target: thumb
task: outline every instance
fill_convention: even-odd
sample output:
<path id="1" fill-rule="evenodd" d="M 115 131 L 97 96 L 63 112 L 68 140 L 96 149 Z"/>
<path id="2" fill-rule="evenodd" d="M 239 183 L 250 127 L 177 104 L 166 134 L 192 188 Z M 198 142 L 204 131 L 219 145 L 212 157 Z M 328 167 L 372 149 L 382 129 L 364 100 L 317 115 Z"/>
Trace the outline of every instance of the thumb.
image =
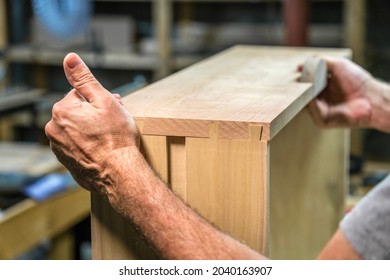
<path id="1" fill-rule="evenodd" d="M 64 58 L 63 65 L 64 71 L 67 79 L 73 88 L 77 90 L 79 94 L 83 96 L 87 101 L 91 103 L 96 102 L 102 99 L 106 95 L 110 93 L 98 82 L 89 69 L 86 65 L 78 55 L 74 53 L 70 53 Z"/>

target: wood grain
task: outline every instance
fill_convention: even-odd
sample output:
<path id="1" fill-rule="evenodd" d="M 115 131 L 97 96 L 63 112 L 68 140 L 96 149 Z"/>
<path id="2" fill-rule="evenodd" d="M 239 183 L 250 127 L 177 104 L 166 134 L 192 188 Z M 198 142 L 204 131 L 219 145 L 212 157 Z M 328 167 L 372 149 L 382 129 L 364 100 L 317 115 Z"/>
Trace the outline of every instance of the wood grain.
<path id="1" fill-rule="evenodd" d="M 210 137 L 207 133 L 209 124 L 214 122 L 223 123 L 243 123 L 245 128 L 239 131 L 231 130 L 232 138 L 240 137 L 248 139 L 249 125 L 256 124 L 264 127 L 263 140 L 270 140 L 311 100 L 313 95 L 311 83 L 298 83 L 299 74 L 297 70 L 298 65 L 304 63 L 306 59 L 318 55 L 333 55 L 350 56 L 349 50 L 339 49 L 288 48 L 237 46 L 196 64 L 171 76 L 153 84 L 129 96 L 124 100 L 125 106 L 135 118 L 145 121 L 145 134 L 160 135 L 165 134 L 176 136 L 195 136 L 196 132 L 202 137 Z"/>
<path id="2" fill-rule="evenodd" d="M 303 111 L 298 115 L 270 142 L 270 231 L 270 256 L 274 259 L 314 259 L 336 230 L 344 212 L 347 177 L 348 132 L 343 129 L 324 130 L 316 126 L 306 111 Z"/>
<path id="3" fill-rule="evenodd" d="M 268 200 L 267 177 L 258 175 L 267 173 L 268 165 L 268 151 L 267 142 L 258 140 L 260 132 L 260 127 L 253 127 L 253 137 L 250 141 L 242 140 L 219 139 L 215 136 L 210 139 L 196 138 L 186 138 L 187 168 L 187 202 L 209 221 L 221 229 L 247 244 L 258 251 L 267 254 L 268 222 Z"/>

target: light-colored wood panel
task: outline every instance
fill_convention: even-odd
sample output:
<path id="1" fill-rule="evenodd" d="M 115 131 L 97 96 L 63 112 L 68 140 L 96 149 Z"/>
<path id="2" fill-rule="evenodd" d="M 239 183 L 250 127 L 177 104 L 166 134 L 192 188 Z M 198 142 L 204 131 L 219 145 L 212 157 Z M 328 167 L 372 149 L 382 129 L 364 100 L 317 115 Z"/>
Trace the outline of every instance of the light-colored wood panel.
<path id="1" fill-rule="evenodd" d="M 268 209 L 268 187 L 267 177 L 259 174 L 267 174 L 267 142 L 259 141 L 260 127 L 252 127 L 252 140 L 238 140 L 218 139 L 215 135 L 213 139 L 186 138 L 187 170 L 187 202 L 209 221 L 233 236 L 243 241 L 254 249 L 263 253 L 267 253 Z"/>
<path id="2" fill-rule="evenodd" d="M 167 140 L 165 136 L 157 136 L 143 135 L 141 142 L 141 151 L 151 166 L 153 166 L 154 171 L 157 173 L 164 182 L 168 182 L 168 175 L 169 177 L 168 168 Z"/>
<path id="3" fill-rule="evenodd" d="M 69 229 L 78 222 L 87 217 L 90 211 L 89 194 L 87 191 L 80 189 L 73 189 L 40 203 L 35 202 L 31 200 L 26 200 L 7 210 L 6 214 L 0 221 L 0 230 L 1 234 L 0 243 L 0 259 L 12 259 L 30 249 L 41 241 L 49 239 Z"/>
<path id="4" fill-rule="evenodd" d="M 348 134 L 344 129 L 321 129 L 314 124 L 307 112 L 303 111 L 277 135 L 271 143 L 270 164 L 270 245 L 271 259 L 311 259 L 316 257 L 319 252 L 334 233 L 343 214 L 347 175 L 346 159 Z"/>
<path id="5" fill-rule="evenodd" d="M 297 66 L 304 63 L 308 58 L 321 54 L 332 55 L 350 56 L 349 50 L 343 49 L 287 48 L 277 47 L 237 46 L 187 68 L 124 98 L 125 106 L 136 119 L 140 120 L 153 119 L 153 122 L 159 120 L 158 130 L 154 132 L 149 129 L 148 134 L 159 134 L 165 125 L 173 136 L 177 131 L 182 137 L 183 123 L 190 127 L 199 127 L 212 121 L 221 122 L 240 122 L 249 125 L 255 123 L 267 129 L 263 135 L 268 137 L 267 141 L 274 136 L 311 100 L 314 95 L 311 83 L 298 83 L 297 80 L 300 75 L 297 70 Z M 171 126 L 173 118 L 177 124 L 177 130 L 175 125 Z"/>

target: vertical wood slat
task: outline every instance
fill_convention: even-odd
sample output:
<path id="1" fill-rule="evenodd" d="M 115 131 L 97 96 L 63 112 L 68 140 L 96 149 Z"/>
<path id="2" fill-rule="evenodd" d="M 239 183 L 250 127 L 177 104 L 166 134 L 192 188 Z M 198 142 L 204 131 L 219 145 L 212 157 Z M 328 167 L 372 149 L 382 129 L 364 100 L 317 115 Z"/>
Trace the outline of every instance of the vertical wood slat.
<path id="1" fill-rule="evenodd" d="M 169 185 L 175 193 L 185 201 L 187 200 L 187 185 L 186 170 L 187 166 L 186 161 L 186 142 L 185 137 L 167 137 L 167 142 L 168 164 L 169 168 L 168 181 Z"/>
<path id="2" fill-rule="evenodd" d="M 259 141 L 260 127 L 255 127 L 253 131 L 255 136 L 250 140 L 218 139 L 215 135 L 212 139 L 190 138 L 186 139 L 187 163 L 187 202 L 209 221 L 224 231 L 241 240 L 254 249 L 263 253 L 267 254 L 268 218 L 267 176 L 260 176 L 267 173 L 268 159 L 268 143 Z"/>
<path id="3" fill-rule="evenodd" d="M 344 0 L 344 21 L 345 37 L 344 45 L 352 49 L 353 51 L 353 60 L 357 63 L 365 67 L 367 63 L 366 55 L 367 11 L 367 0 Z M 363 151 L 363 129 L 354 129 L 351 133 L 351 153 L 354 155 L 361 155 Z"/>
<path id="4" fill-rule="evenodd" d="M 152 4 L 153 6 L 153 13 L 154 31 L 156 34 L 157 43 L 158 51 L 158 66 L 156 70 L 154 79 L 157 80 L 162 78 L 166 76 L 170 73 L 171 69 L 171 45 L 170 43 L 172 23 L 172 10 L 171 6 L 172 4 L 171 0 L 154 0 Z"/>
<path id="5" fill-rule="evenodd" d="M 187 140 L 187 173 L 187 202 L 208 220 L 224 231 L 241 240 L 254 249 L 263 253 L 267 253 L 267 223 L 268 219 L 267 184 L 266 176 L 261 175 L 267 168 L 267 142 L 260 142 L 225 140 L 208 141 L 199 138 Z"/>
<path id="6" fill-rule="evenodd" d="M 153 168 L 153 169 L 159 176 L 164 182 L 168 182 L 169 173 L 168 160 L 167 141 L 167 137 L 163 136 L 159 136 L 143 135 L 141 142 L 141 151 L 149 163 Z"/>
<path id="7" fill-rule="evenodd" d="M 366 36 L 366 0 L 344 0 L 344 10 L 345 32 L 345 46 L 351 48 L 353 51 L 354 55 L 353 57 L 354 61 L 363 66 L 365 65 L 366 61 L 365 57 L 366 47 L 366 42 L 365 44 Z"/>

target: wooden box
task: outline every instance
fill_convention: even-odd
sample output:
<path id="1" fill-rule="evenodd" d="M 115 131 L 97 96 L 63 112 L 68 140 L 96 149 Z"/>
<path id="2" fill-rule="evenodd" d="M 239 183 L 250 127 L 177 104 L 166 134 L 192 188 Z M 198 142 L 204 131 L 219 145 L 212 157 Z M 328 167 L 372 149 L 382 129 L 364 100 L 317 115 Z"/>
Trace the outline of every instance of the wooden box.
<path id="1" fill-rule="evenodd" d="M 155 83 L 125 98 L 124 103 L 135 119 L 142 135 L 142 147 L 144 154 L 161 178 L 180 196 L 209 221 L 256 250 L 274 259 L 305 259 L 315 257 L 336 229 L 343 213 L 347 170 L 348 132 L 342 129 L 324 130 L 315 125 L 304 108 L 314 97 L 313 83 L 298 83 L 299 74 L 296 67 L 315 54 L 350 56 L 350 51 L 345 49 L 327 49 L 236 46 Z M 104 201 L 97 197 L 92 198 L 93 259 L 110 259 L 153 258 L 131 225 L 122 220 Z"/>

